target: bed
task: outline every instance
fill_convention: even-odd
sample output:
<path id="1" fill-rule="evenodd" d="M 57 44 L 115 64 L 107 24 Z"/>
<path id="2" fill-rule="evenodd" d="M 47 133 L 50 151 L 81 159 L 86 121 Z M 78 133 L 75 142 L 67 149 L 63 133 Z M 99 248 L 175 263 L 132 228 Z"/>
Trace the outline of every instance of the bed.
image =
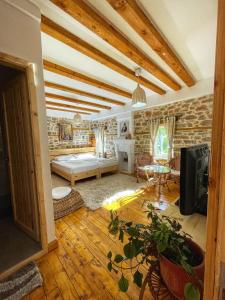
<path id="1" fill-rule="evenodd" d="M 96 178 L 100 178 L 102 174 L 110 172 L 118 172 L 118 160 L 115 158 L 99 158 L 95 156 L 93 152 L 83 153 L 68 153 L 67 151 L 65 156 L 62 151 L 60 154 L 55 156 L 50 153 L 51 161 L 51 171 L 56 174 L 66 179 L 71 182 L 71 186 L 74 186 L 76 181 L 82 179 L 94 176 L 96 176 Z"/>

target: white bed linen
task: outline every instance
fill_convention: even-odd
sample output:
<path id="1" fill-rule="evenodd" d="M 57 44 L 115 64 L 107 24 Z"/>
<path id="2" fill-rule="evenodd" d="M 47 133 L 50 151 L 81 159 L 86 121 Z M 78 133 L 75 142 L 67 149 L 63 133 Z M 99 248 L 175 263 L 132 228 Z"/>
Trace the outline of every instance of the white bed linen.
<path id="1" fill-rule="evenodd" d="M 99 158 L 98 161 L 100 169 L 102 167 L 109 167 L 113 166 L 118 165 L 118 160 L 115 158 Z"/>
<path id="2" fill-rule="evenodd" d="M 80 160 L 76 161 L 54 161 L 53 160 L 52 165 L 60 169 L 61 170 L 71 174 L 74 174 L 92 170 L 97 169 L 98 169 L 99 166 L 97 161 L 83 161 Z"/>
<path id="3" fill-rule="evenodd" d="M 91 157 L 84 157 L 86 156 L 80 157 L 80 156 L 75 159 L 76 160 L 66 161 L 59 161 L 53 160 L 51 165 L 55 166 L 61 170 L 71 174 L 74 174 L 92 170 L 107 167 L 118 165 L 118 160 L 115 158 L 98 158 L 93 156 Z"/>

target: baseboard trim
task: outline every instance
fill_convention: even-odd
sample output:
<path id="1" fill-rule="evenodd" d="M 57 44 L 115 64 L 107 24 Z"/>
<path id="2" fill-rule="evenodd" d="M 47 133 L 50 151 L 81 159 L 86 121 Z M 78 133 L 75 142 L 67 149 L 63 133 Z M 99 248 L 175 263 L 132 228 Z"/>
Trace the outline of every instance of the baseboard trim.
<path id="1" fill-rule="evenodd" d="M 56 239 L 54 240 L 49 243 L 48 244 L 48 252 L 50 252 L 58 248 L 58 240 Z"/>

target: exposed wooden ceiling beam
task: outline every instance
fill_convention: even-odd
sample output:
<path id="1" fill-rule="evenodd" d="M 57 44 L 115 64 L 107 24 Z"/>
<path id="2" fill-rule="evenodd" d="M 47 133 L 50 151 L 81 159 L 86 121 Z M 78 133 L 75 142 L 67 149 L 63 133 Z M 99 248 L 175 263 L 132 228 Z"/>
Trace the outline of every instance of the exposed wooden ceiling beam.
<path id="1" fill-rule="evenodd" d="M 57 102 L 47 101 L 46 100 L 46 104 L 51 105 L 62 107 L 65 107 L 66 108 L 80 110 L 90 112 L 97 113 L 101 111 L 93 109 L 92 109 L 84 107 L 77 106 L 71 105 L 66 104 Z"/>
<path id="2" fill-rule="evenodd" d="M 62 85 L 47 81 L 45 81 L 45 86 L 48 87 L 72 93 L 84 96 L 91 98 L 97 99 L 111 104 L 123 106 L 125 105 L 125 103 L 120 101 L 115 100 L 101 96 L 87 92 L 77 89 Z"/>
<path id="3" fill-rule="evenodd" d="M 125 76 L 133 80 L 138 82 L 151 90 L 161 95 L 167 93 L 163 89 L 141 76 L 138 79 L 135 75 L 135 72 L 131 70 L 114 59 L 89 44 L 70 32 L 65 29 L 44 16 L 42 16 L 41 21 L 41 27 L 42 31 L 56 39 L 66 44 L 76 50 L 88 56 L 104 65 Z"/>
<path id="4" fill-rule="evenodd" d="M 98 13 L 89 6 L 86 1 L 80 0 L 75 1 L 71 0 L 63 1 L 65 0 L 51 0 L 53 3 L 63 10 L 103 39 L 110 44 L 147 71 L 170 87 L 175 90 L 181 89 L 181 86 L 168 74 L 163 70 L 154 62 L 138 48 L 126 38 L 114 27 L 109 23 Z"/>
<path id="5" fill-rule="evenodd" d="M 195 80 L 194 79 L 178 57 L 169 45 L 160 32 L 156 28 L 151 21 L 145 14 L 139 6 L 135 0 L 107 0 L 112 7 L 126 20 L 129 24 L 149 45 L 172 69 L 189 87 L 195 84 Z"/>
<path id="6" fill-rule="evenodd" d="M 96 107 L 102 109 L 106 109 L 110 110 L 112 108 L 109 106 L 107 106 L 100 104 L 87 101 L 85 101 L 78 99 L 73 98 L 59 95 L 51 93 L 45 93 L 45 96 L 49 98 L 57 99 L 70 102 L 75 103 L 81 104 L 84 105 Z"/>
<path id="7" fill-rule="evenodd" d="M 90 113 L 82 112 L 74 110 L 69 110 L 62 108 L 50 107 L 52 106 L 47 105 L 46 108 L 52 110 L 62 111 L 69 112 L 77 113 L 81 114 L 90 115 Z"/>
<path id="8" fill-rule="evenodd" d="M 75 80 L 80 81 L 98 88 L 103 89 L 122 96 L 129 98 L 131 98 L 131 93 L 125 91 L 121 89 L 103 82 L 87 76 L 62 66 L 51 62 L 46 60 L 43 60 L 44 68 L 45 69 L 52 72 L 68 77 Z"/>

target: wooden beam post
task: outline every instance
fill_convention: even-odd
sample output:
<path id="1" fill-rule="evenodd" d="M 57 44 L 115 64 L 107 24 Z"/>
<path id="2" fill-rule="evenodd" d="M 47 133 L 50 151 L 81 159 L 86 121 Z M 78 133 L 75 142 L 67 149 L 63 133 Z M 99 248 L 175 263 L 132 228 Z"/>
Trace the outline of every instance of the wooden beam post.
<path id="1" fill-rule="evenodd" d="M 137 1 L 133 0 L 107 0 L 110 5 L 126 20 L 129 24 L 148 44 L 168 65 L 188 86 L 193 86 L 195 83 L 195 81 L 188 70 L 186 69 L 184 65 L 169 45 L 160 32 L 156 28 L 153 23 L 145 14 L 142 9 L 138 6 Z"/>
<path id="2" fill-rule="evenodd" d="M 49 98 L 57 99 L 74 103 L 76 103 L 84 105 L 96 107 L 102 109 L 106 109 L 110 110 L 111 108 L 112 107 L 100 104 L 87 101 L 82 100 L 69 97 L 59 95 L 51 93 L 45 93 L 45 95 L 48 99 Z"/>
<path id="3" fill-rule="evenodd" d="M 141 76 L 138 79 L 135 75 L 135 72 L 131 70 L 125 66 L 109 56 L 97 49 L 65 29 L 44 16 L 42 16 L 41 23 L 41 27 L 42 31 L 56 39 L 66 44 L 76 50 L 84 54 L 115 71 L 128 78 L 138 82 L 149 89 L 159 94 L 165 94 L 165 91 L 160 87 Z"/>
<path id="4" fill-rule="evenodd" d="M 181 86 L 168 74 L 162 69 L 130 41 L 126 38 L 114 27 L 109 23 L 98 13 L 89 6 L 86 1 L 80 0 L 75 1 L 71 0 L 63 1 L 65 0 L 50 0 L 57 6 L 70 15 L 85 26 L 122 53 L 132 60 L 141 67 L 146 70 L 154 76 L 174 90 L 180 90 Z"/>
<path id="5" fill-rule="evenodd" d="M 81 114 L 90 115 L 90 113 L 82 112 L 74 110 L 69 110 L 68 108 L 68 110 L 63 108 L 55 107 L 53 107 L 48 105 L 47 104 L 46 109 L 60 111 L 70 112 L 77 113 Z"/>
<path id="6" fill-rule="evenodd" d="M 131 98 L 131 93 L 128 92 L 114 86 L 110 85 L 106 83 L 90 77 L 62 66 L 51 62 L 43 59 L 44 69 L 57 74 L 73 79 L 79 81 L 86 83 L 86 84 L 94 86 L 100 89 L 103 89 L 122 96 L 127 98 Z"/>
<path id="7" fill-rule="evenodd" d="M 99 100 L 112 104 L 122 106 L 126 105 L 125 104 L 124 102 L 112 99 L 98 95 L 94 94 L 81 90 L 77 89 L 67 86 L 59 84 L 53 83 L 54 82 L 45 81 L 45 87 L 49 87 L 55 89 L 72 93 L 84 96 L 95 99 Z"/>
<path id="8" fill-rule="evenodd" d="M 91 109 L 89 108 L 78 106 L 70 105 L 62 103 L 49 101 L 46 101 L 47 106 L 48 105 L 51 105 L 61 107 L 72 109 L 81 110 L 89 112 L 97 113 L 101 111 L 95 109 Z"/>

